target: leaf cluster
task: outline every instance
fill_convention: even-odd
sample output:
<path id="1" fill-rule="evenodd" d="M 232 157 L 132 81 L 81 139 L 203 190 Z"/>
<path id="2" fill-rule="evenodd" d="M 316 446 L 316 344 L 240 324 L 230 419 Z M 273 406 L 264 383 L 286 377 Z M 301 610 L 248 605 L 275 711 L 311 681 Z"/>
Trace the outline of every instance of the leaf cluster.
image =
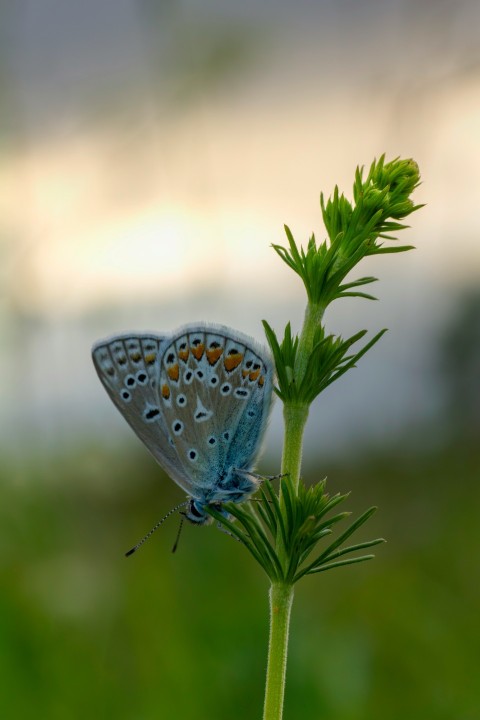
<path id="1" fill-rule="evenodd" d="M 376 278 L 368 276 L 343 284 L 345 277 L 364 256 L 412 250 L 412 245 L 396 246 L 386 246 L 378 240 L 397 240 L 393 234 L 408 226 L 398 222 L 422 206 L 413 204 L 409 196 L 419 184 L 419 172 L 417 164 L 412 160 L 396 159 L 386 164 L 383 154 L 380 159 L 373 162 L 365 179 L 363 168 L 357 167 L 353 189 L 353 205 L 336 186 L 333 195 L 326 202 L 323 193 L 319 197 L 328 239 L 317 245 L 314 234 L 310 237 L 306 251 L 297 245 L 289 228 L 285 226 L 289 246 L 273 245 L 275 250 L 285 263 L 301 277 L 306 289 L 309 301 L 324 308 L 335 299 L 343 297 L 358 297 L 376 299 L 367 293 L 355 291 L 358 287 L 375 282 Z"/>
<path id="2" fill-rule="evenodd" d="M 237 539 L 242 543 L 263 568 L 271 581 L 292 584 L 304 576 L 321 572 L 345 565 L 366 561 L 374 558 L 373 554 L 357 555 L 359 551 L 384 542 L 383 537 L 346 546 L 345 542 L 375 513 L 375 506 L 367 510 L 334 539 L 330 538 L 336 525 L 350 516 L 350 512 L 330 513 L 347 498 L 349 494 L 338 494 L 331 496 L 325 491 L 325 480 L 307 488 L 304 483 L 300 482 L 297 495 L 288 476 L 282 476 L 281 483 L 281 502 L 268 478 L 260 490 L 260 497 L 243 504 L 228 503 L 224 506 L 237 522 L 227 519 L 210 505 L 207 511 Z M 328 542 L 320 552 L 316 547 L 328 538 Z"/>
<path id="3" fill-rule="evenodd" d="M 292 335 L 290 322 L 286 325 L 283 341 L 279 343 L 276 334 L 267 322 L 263 321 L 265 331 L 275 362 L 278 385 L 275 389 L 276 394 L 281 398 L 282 402 L 301 405 L 308 405 L 327 387 L 350 369 L 356 366 L 357 361 L 386 333 L 385 329 L 378 333 L 358 351 L 350 353 L 350 348 L 357 342 L 364 337 L 367 331 L 363 330 L 345 340 L 340 336 L 326 335 L 324 325 L 319 325 L 315 330 L 312 349 L 308 356 L 304 372 L 300 378 L 295 371 L 299 349 L 299 337 Z"/>

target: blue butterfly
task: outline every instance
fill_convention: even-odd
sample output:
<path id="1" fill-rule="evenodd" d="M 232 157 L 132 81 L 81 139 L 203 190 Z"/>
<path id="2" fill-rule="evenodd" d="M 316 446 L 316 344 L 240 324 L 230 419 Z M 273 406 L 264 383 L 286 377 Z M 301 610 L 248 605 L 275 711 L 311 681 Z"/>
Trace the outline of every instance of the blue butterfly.
<path id="1" fill-rule="evenodd" d="M 223 502 L 245 502 L 258 488 L 261 479 L 252 472 L 266 428 L 273 395 L 273 362 L 267 351 L 253 340 L 237 331 L 220 325 L 197 323 L 184 327 L 169 335 L 145 334 L 129 334 L 116 336 L 96 343 L 92 350 L 93 361 L 100 379 L 110 397 L 132 428 L 161 466 L 180 487 L 188 493 L 184 516 L 195 525 L 207 525 L 213 521 L 206 508 L 211 506 L 228 518 Z"/>

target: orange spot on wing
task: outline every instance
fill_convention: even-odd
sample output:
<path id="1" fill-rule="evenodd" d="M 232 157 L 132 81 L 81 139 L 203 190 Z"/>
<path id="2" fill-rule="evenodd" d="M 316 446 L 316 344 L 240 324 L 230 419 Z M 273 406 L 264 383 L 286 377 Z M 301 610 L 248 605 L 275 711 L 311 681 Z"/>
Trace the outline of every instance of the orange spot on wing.
<path id="1" fill-rule="evenodd" d="M 239 353 L 229 355 L 224 358 L 224 365 L 227 372 L 231 372 L 232 371 L 239 366 L 243 359 L 243 354 Z"/>
<path id="2" fill-rule="evenodd" d="M 137 362 L 141 359 L 141 354 L 138 352 L 132 352 L 130 356 L 132 361 Z"/>
<path id="3" fill-rule="evenodd" d="M 145 362 L 149 365 L 153 365 L 156 360 L 156 354 L 154 353 L 150 353 L 146 355 L 145 356 Z"/>
<path id="4" fill-rule="evenodd" d="M 199 343 L 199 344 L 193 347 L 191 347 L 191 351 L 198 362 L 202 357 L 205 350 L 205 346 L 203 343 Z"/>
<path id="5" fill-rule="evenodd" d="M 263 387 L 265 379 L 264 376 L 260 376 L 259 380 L 258 381 L 258 385 L 261 387 Z"/>
<path id="6" fill-rule="evenodd" d="M 178 381 L 179 377 L 179 368 L 178 364 L 175 364 L 168 368 L 167 373 L 170 379 L 176 382 Z"/>
<path id="7" fill-rule="evenodd" d="M 185 363 L 187 362 L 189 354 L 189 351 L 187 347 L 186 349 L 178 351 L 178 357 Z"/>
<path id="8" fill-rule="evenodd" d="M 166 383 L 162 385 L 161 392 L 162 396 L 164 399 L 168 399 L 170 396 L 170 389 L 169 387 Z"/>
<path id="9" fill-rule="evenodd" d="M 247 370 L 242 370 L 242 375 L 245 379 L 249 374 L 249 371 Z"/>
<path id="10" fill-rule="evenodd" d="M 249 376 L 249 380 L 251 381 L 255 381 L 259 376 L 260 374 L 260 370 L 258 370 L 250 372 Z"/>
<path id="11" fill-rule="evenodd" d="M 213 348 L 207 349 L 206 353 L 208 361 L 211 366 L 215 365 L 220 357 L 223 351 L 223 348 L 219 347 L 217 348 Z"/>

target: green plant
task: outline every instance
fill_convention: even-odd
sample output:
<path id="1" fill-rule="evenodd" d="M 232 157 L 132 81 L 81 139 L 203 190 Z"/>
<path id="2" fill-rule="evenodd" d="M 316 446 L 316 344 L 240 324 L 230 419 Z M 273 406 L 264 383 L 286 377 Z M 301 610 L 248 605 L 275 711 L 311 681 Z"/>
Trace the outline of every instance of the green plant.
<path id="1" fill-rule="evenodd" d="M 270 579 L 270 635 L 264 711 L 264 720 L 282 719 L 290 617 L 295 583 L 305 576 L 373 558 L 372 554 L 357 554 L 382 542 L 382 538 L 346 545 L 346 541 L 375 513 L 375 507 L 368 509 L 332 541 L 333 527 L 349 517 L 349 512 L 330 513 L 348 496 L 340 494 L 330 496 L 325 490 L 325 480 L 307 489 L 300 478 L 303 434 L 311 403 L 325 388 L 355 366 L 359 359 L 378 341 L 385 331 L 381 331 L 358 350 L 351 349 L 367 333 L 364 329 L 347 339 L 326 334 L 322 321 L 325 310 L 333 300 L 347 297 L 376 298 L 358 289 L 374 282 L 376 278 L 368 276 L 345 282 L 346 277 L 365 256 L 407 251 L 413 246 L 384 243 L 397 240 L 394 234 L 408 226 L 399 222 L 422 206 L 413 204 L 409 196 L 419 184 L 419 170 L 415 161 L 396 159 L 386 164 L 384 156 L 373 162 L 366 178 L 362 169 L 356 169 L 352 203 L 336 188 L 327 202 L 321 194 L 320 203 L 328 238 L 318 245 L 313 234 L 305 250 L 298 246 L 289 228 L 285 227 L 289 246 L 273 245 L 274 250 L 303 281 L 308 297 L 302 331 L 299 336 L 293 334 L 288 322 L 281 342 L 268 323 L 264 321 L 265 332 L 274 358 L 278 383 L 275 392 L 283 403 L 284 439 L 280 487 L 278 495 L 269 481 L 265 480 L 257 502 L 225 505 L 237 522 L 231 522 L 211 507 L 208 511 L 239 540 L 263 568 Z"/>

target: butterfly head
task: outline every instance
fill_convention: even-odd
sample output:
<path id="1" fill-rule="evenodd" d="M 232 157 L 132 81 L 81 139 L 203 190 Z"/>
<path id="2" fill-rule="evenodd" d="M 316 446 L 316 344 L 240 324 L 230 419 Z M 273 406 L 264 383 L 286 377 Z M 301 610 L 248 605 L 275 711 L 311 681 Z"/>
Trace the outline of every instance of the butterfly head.
<path id="1" fill-rule="evenodd" d="M 187 519 L 193 524 L 198 525 L 208 525 L 212 523 L 213 519 L 205 510 L 205 504 L 193 498 L 190 498 L 187 508 L 184 514 Z M 221 512 L 221 507 L 220 503 L 216 503 L 212 506 Z"/>
<path id="2" fill-rule="evenodd" d="M 187 502 L 187 507 L 186 511 L 181 513 L 193 524 L 197 525 L 206 526 L 213 523 L 213 518 L 205 509 L 207 506 L 212 508 L 229 520 L 233 518 L 225 508 L 222 502 L 218 501 L 203 502 L 193 498 L 190 498 Z M 236 493 L 234 497 L 231 493 L 224 499 L 234 502 L 238 502 Z M 242 493 L 242 500 L 247 499 Z"/>

